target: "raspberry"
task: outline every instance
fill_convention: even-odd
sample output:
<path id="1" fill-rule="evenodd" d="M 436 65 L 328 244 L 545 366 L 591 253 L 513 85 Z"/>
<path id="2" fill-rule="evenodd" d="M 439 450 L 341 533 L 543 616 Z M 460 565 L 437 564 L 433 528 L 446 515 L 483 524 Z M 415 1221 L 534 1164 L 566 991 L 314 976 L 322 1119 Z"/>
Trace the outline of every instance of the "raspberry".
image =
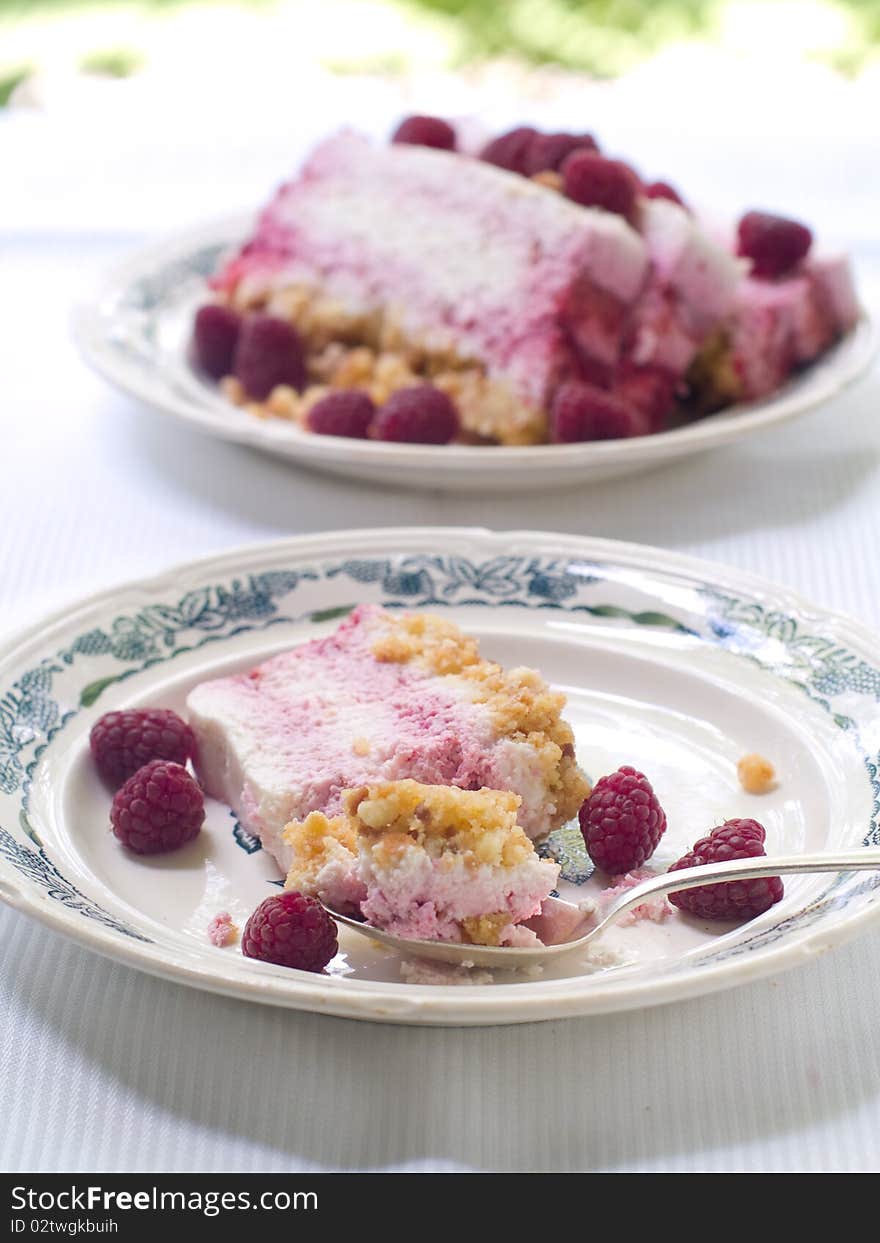
<path id="1" fill-rule="evenodd" d="M 356 438 L 366 438 L 375 413 L 375 406 L 368 394 L 360 390 L 351 389 L 332 392 L 315 403 L 308 412 L 307 423 L 310 430 L 317 433 Z"/>
<path id="2" fill-rule="evenodd" d="M 648 430 L 647 418 L 633 406 L 594 385 L 581 381 L 573 380 L 560 385 L 553 398 L 550 417 L 551 440 L 555 443 L 564 443 L 625 438 L 646 434 Z"/>
<path id="3" fill-rule="evenodd" d="M 234 358 L 234 373 L 250 398 L 260 402 L 268 397 L 274 387 L 284 384 L 299 390 L 305 386 L 306 375 L 301 341 L 295 329 L 285 321 L 264 313 L 250 315 L 244 320 Z"/>
<path id="4" fill-rule="evenodd" d="M 645 416 L 648 423 L 647 430 L 653 433 L 663 430 L 668 424 L 669 419 L 675 408 L 679 381 L 677 377 L 657 367 L 649 366 L 641 367 L 631 364 L 624 364 L 613 380 L 613 395 Z"/>
<path id="5" fill-rule="evenodd" d="M 410 115 L 399 124 L 392 137 L 392 143 L 420 145 L 439 149 L 456 150 L 456 135 L 452 126 L 442 118 L 426 115 Z"/>
<path id="6" fill-rule="evenodd" d="M 197 837 L 204 820 L 204 801 L 201 789 L 192 776 L 181 765 L 163 760 L 155 760 L 138 769 L 114 795 L 110 816 L 114 835 L 128 848 L 138 854 L 155 854 L 174 850 Z"/>
<path id="7" fill-rule="evenodd" d="M 318 900 L 292 890 L 264 899 L 246 922 L 242 938 L 242 951 L 245 956 L 280 965 L 319 973 L 336 954 L 338 949 L 336 924 Z"/>
<path id="8" fill-rule="evenodd" d="M 480 153 L 480 159 L 512 172 L 524 173 L 528 151 L 531 141 L 540 135 L 531 127 L 523 126 L 504 133 L 488 143 Z"/>
<path id="9" fill-rule="evenodd" d="M 217 304 L 208 304 L 199 308 L 194 319 L 193 344 L 195 358 L 199 366 L 214 379 L 220 379 L 232 372 L 234 356 L 242 324 L 241 316 L 231 308 Z"/>
<path id="10" fill-rule="evenodd" d="M 641 189 L 639 180 L 631 168 L 623 162 L 609 159 L 593 151 L 577 150 L 566 158 L 560 170 L 564 179 L 564 193 L 580 205 L 597 207 L 620 215 L 631 221 L 634 216 L 637 197 Z"/>
<path id="11" fill-rule="evenodd" d="M 676 189 L 668 183 L 663 181 L 655 181 L 644 186 L 643 193 L 648 199 L 664 199 L 675 203 L 686 208 L 686 204 Z"/>
<path id="12" fill-rule="evenodd" d="M 165 709 L 151 708 L 108 712 L 100 717 L 90 731 L 90 748 L 99 773 L 116 788 L 150 760 L 164 760 L 183 765 L 195 755 L 196 745 L 192 730 L 175 712 Z"/>
<path id="13" fill-rule="evenodd" d="M 522 170 L 527 177 L 545 171 L 557 171 L 563 162 L 573 151 L 583 149 L 597 151 L 598 147 L 591 135 L 575 135 L 567 133 L 555 133 L 547 134 L 535 133 L 525 148 Z"/>
<path id="14" fill-rule="evenodd" d="M 579 819 L 587 850 L 595 865 L 613 876 L 639 869 L 653 853 L 666 827 L 666 816 L 647 778 L 632 767 L 623 766 L 615 772 L 600 779 L 580 809 Z"/>
<path id="15" fill-rule="evenodd" d="M 428 444 L 446 444 L 457 434 L 459 427 L 458 413 L 451 400 L 444 392 L 430 384 L 426 383 L 400 389 L 393 393 L 379 411 L 372 426 L 371 435 L 378 440 Z"/>
<path id="16" fill-rule="evenodd" d="M 758 277 L 778 277 L 791 270 L 807 255 L 812 243 L 812 233 L 806 226 L 793 220 L 763 212 L 753 211 L 745 214 L 738 224 L 738 254 L 752 260 L 752 274 Z"/>
<path id="17" fill-rule="evenodd" d="M 739 920 L 750 919 L 764 912 L 781 899 L 784 891 L 782 879 L 778 876 L 715 883 L 669 894 L 669 901 L 681 909 L 703 919 L 714 920 Z M 765 856 L 765 829 L 753 819 L 732 819 L 713 829 L 708 836 L 701 838 L 690 851 L 670 867 L 671 871 L 722 861 Z"/>

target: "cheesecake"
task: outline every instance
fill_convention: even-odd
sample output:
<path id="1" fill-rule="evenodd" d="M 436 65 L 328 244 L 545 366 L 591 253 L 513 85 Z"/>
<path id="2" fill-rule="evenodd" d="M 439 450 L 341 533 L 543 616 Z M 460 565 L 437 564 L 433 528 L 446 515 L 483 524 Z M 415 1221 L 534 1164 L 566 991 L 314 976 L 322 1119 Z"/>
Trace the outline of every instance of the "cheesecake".
<path id="1" fill-rule="evenodd" d="M 531 668 L 505 669 L 481 656 L 477 642 L 444 618 L 425 613 L 391 613 L 376 606 L 362 604 L 331 633 L 273 657 L 247 672 L 199 683 L 187 697 L 188 718 L 197 740 L 197 772 L 206 793 L 229 804 L 247 832 L 257 837 L 285 873 L 294 857 L 282 830 L 292 822 L 307 823 L 312 812 L 332 821 L 344 812 L 346 791 L 375 783 L 409 779 L 462 792 L 488 789 L 510 792 L 518 797 L 518 823 L 530 839 L 539 839 L 574 816 L 590 789 L 575 760 L 573 732 L 562 716 L 565 698 Z M 351 846 L 342 826 L 340 848 Z"/>
<path id="2" fill-rule="evenodd" d="M 765 237 L 759 259 L 683 203 L 666 183 L 645 183 L 627 164 L 599 154 L 595 141 L 519 128 L 475 153 L 444 123 L 453 145 L 440 148 L 413 140 L 380 143 L 347 129 L 324 140 L 263 208 L 246 242 L 224 260 L 210 282 L 213 300 L 194 334 L 195 355 L 233 401 L 259 416 L 286 418 L 317 434 L 421 442 L 512 446 L 657 433 L 718 409 L 766 397 L 823 354 L 855 324 L 860 313 L 846 257 L 816 254 L 806 226 L 760 213 L 747 214 L 804 240 L 789 263 L 767 261 Z M 429 387 L 440 391 L 447 404 L 438 420 L 419 407 L 429 405 Z M 333 395 L 353 388 L 369 399 L 355 412 Z M 407 417 L 382 411 L 403 392 Z"/>
<path id="3" fill-rule="evenodd" d="M 406 779 L 363 786 L 344 793 L 342 813 L 330 819 L 318 812 L 285 828 L 283 835 L 293 854 L 285 887 L 315 896 L 337 911 L 358 911 L 367 924 L 405 938 L 495 945 L 534 944 L 538 937 L 522 923 L 539 913 L 558 880 L 559 864 L 540 857 L 516 818 L 522 801 L 517 794 L 491 789 L 463 790 Z"/>
<path id="4" fill-rule="evenodd" d="M 281 187 L 260 217 L 253 237 L 218 273 L 213 284 L 239 311 L 261 308 L 293 319 L 305 342 L 318 380 L 326 347 L 345 342 L 398 358 L 410 368 L 428 374 L 456 398 L 465 430 L 473 435 L 506 443 L 529 443 L 546 435 L 546 412 L 557 384 L 579 372 L 581 356 L 598 367 L 612 366 L 620 352 L 629 314 L 646 280 L 650 260 L 644 241 L 619 215 L 585 209 L 533 182 L 452 152 L 414 146 L 382 145 L 347 130 L 327 140 L 311 155 L 295 179 Z"/>

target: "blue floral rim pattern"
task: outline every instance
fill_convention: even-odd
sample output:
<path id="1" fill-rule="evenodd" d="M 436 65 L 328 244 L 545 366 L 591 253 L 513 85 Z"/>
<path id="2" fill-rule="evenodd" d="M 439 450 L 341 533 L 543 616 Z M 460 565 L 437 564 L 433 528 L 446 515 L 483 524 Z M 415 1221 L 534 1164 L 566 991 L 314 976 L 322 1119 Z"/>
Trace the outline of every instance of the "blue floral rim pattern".
<path id="1" fill-rule="evenodd" d="M 560 610 L 625 625 L 660 628 L 726 650 L 754 662 L 798 688 L 825 711 L 862 754 L 874 802 L 863 845 L 880 845 L 880 756 L 866 753 L 852 712 L 841 710 L 854 697 L 880 703 L 880 670 L 840 644 L 804 631 L 797 617 L 724 594 L 709 585 L 689 586 L 692 608 L 681 613 L 629 608 L 613 602 L 614 580 L 603 564 L 562 557 L 499 555 L 480 562 L 460 556 L 420 554 L 344 560 L 232 578 L 227 582 L 186 592 L 176 603 L 153 603 L 80 634 L 69 645 L 25 672 L 0 696 L 0 794 L 20 796 L 20 837 L 0 828 L 0 856 L 55 901 L 124 935 L 143 941 L 148 939 L 73 886 L 53 864 L 28 819 L 28 793 L 33 773 L 45 749 L 73 717 L 94 705 L 108 686 L 207 642 L 290 621 L 328 622 L 346 615 L 357 602 L 359 586 L 387 607 L 508 606 Z M 831 882 L 808 908 L 721 951 L 704 955 L 701 961 L 716 962 L 779 938 L 790 928 L 810 923 L 880 885 L 880 876 L 866 880 L 843 876 Z M 352 585 L 351 602 L 298 615 L 285 609 L 303 582 L 348 581 Z M 77 704 L 64 707 L 54 693 L 55 680 L 86 659 L 112 660 L 113 669 L 79 688 Z M 592 868 L 576 833 L 561 830 L 548 842 L 569 881 L 582 884 Z M 236 825 L 236 842 L 250 854 L 259 846 Z"/>

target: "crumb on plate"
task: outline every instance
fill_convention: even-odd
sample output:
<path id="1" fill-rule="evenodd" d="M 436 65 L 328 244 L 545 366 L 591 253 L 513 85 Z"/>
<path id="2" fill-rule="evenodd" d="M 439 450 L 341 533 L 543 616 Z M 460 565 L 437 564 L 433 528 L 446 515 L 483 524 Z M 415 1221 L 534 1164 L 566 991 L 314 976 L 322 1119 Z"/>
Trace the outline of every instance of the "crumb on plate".
<path id="1" fill-rule="evenodd" d="M 737 763 L 737 773 L 740 782 L 745 791 L 751 794 L 763 794 L 768 792 L 776 786 L 776 775 L 774 767 L 767 759 L 756 753 L 751 753 L 742 757 Z"/>

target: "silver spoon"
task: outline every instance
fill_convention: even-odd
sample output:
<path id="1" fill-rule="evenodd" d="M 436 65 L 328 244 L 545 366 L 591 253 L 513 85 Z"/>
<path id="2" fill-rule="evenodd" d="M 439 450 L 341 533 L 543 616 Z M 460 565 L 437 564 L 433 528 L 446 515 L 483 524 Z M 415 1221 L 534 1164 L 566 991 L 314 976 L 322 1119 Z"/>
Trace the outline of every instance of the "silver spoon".
<path id="1" fill-rule="evenodd" d="M 697 887 L 704 884 L 792 873 L 833 872 L 880 869 L 880 849 L 865 848 L 855 851 L 726 861 L 658 875 L 642 882 L 620 895 L 597 922 L 593 922 L 594 912 L 584 912 L 576 905 L 557 898 L 546 899 L 544 909 L 551 903 L 578 916 L 569 938 L 559 943 L 516 947 L 485 946 L 466 943 L 403 938 L 326 907 L 335 920 L 359 933 L 414 957 L 500 968 L 516 968 L 543 962 L 586 945 L 603 934 L 621 914 L 651 897 Z M 543 914 L 525 922 L 540 937 Z"/>

